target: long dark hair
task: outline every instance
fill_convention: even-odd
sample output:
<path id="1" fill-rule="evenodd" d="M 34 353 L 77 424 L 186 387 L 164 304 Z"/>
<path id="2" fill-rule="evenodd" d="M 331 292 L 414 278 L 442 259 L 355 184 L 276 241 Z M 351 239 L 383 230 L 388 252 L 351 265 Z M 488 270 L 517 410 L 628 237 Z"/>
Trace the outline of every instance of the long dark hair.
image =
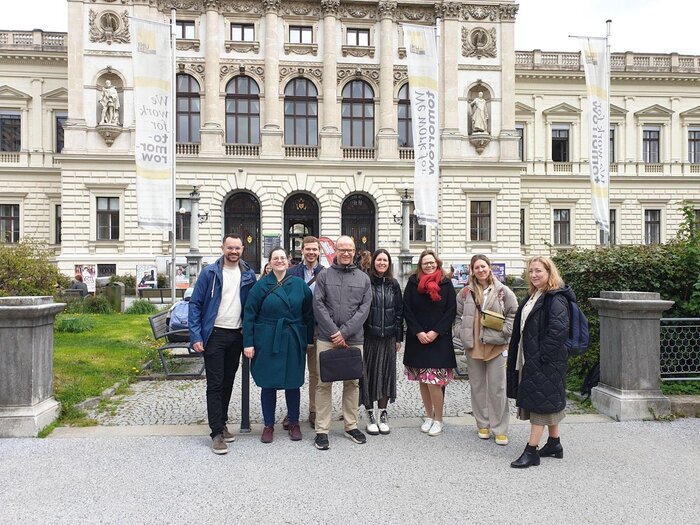
<path id="1" fill-rule="evenodd" d="M 375 251 L 372 255 L 371 260 L 371 265 L 369 271 L 370 276 L 379 277 L 385 277 L 389 279 L 393 279 L 393 274 L 392 270 L 393 266 L 392 259 L 390 254 L 387 250 L 380 248 Z M 385 273 L 381 276 L 376 273 L 375 263 L 376 259 L 380 254 L 385 254 L 388 259 L 389 265 Z"/>

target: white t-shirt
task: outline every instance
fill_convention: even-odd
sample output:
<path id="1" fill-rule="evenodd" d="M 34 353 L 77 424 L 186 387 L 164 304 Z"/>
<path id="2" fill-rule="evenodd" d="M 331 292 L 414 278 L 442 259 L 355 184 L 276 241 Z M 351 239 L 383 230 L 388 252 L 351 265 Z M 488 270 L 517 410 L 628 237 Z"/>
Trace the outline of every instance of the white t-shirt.
<path id="1" fill-rule="evenodd" d="M 242 312 L 240 297 L 240 290 L 241 274 L 240 267 L 237 265 L 234 267 L 223 266 L 223 283 L 221 300 L 214 325 L 219 328 L 236 329 L 241 328 L 242 322 L 241 316 Z"/>

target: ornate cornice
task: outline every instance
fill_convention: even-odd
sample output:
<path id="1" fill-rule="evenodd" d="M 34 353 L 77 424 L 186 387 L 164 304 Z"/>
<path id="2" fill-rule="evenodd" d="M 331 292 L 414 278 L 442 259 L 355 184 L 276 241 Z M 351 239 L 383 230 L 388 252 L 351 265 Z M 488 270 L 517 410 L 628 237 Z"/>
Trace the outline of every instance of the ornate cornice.
<path id="1" fill-rule="evenodd" d="M 104 11 L 98 16 L 94 10 L 90 9 L 89 14 L 89 38 L 91 42 L 106 43 L 110 45 L 113 43 L 130 43 L 129 20 L 128 22 L 129 14 L 126 10 L 120 15 L 112 11 Z"/>
<path id="2" fill-rule="evenodd" d="M 337 16 L 339 12 L 340 0 L 321 0 L 321 11 L 324 16 Z"/>
<path id="3" fill-rule="evenodd" d="M 445 19 L 459 19 L 462 11 L 462 6 L 460 3 L 452 2 L 447 2 L 449 3 L 437 4 L 435 6 L 435 10 L 436 16 Z"/>
<path id="4" fill-rule="evenodd" d="M 488 30 L 482 27 L 478 27 L 471 29 L 462 26 L 462 55 L 465 57 L 475 57 L 480 60 L 483 57 L 489 57 L 494 58 L 497 56 L 496 35 L 496 29 L 492 28 Z"/>
<path id="5" fill-rule="evenodd" d="M 298 44 L 284 43 L 284 50 L 286 55 L 290 54 L 305 55 L 310 54 L 316 57 L 318 49 L 318 44 Z"/>
<path id="6" fill-rule="evenodd" d="M 345 18 L 365 19 L 376 20 L 377 18 L 377 12 L 376 8 L 370 8 L 362 6 L 354 5 L 342 5 L 339 10 L 340 17 Z"/>
<path id="7" fill-rule="evenodd" d="M 514 21 L 519 8 L 518 4 L 513 5 L 500 5 L 500 16 L 501 20 L 510 20 Z"/>
<path id="8" fill-rule="evenodd" d="M 200 47 L 200 41 L 197 39 L 176 39 L 176 49 L 182 51 L 186 51 L 190 50 L 199 51 Z"/>
<path id="9" fill-rule="evenodd" d="M 436 12 L 435 9 L 428 8 L 414 7 L 409 8 L 405 7 L 397 8 L 396 15 L 396 21 L 421 22 L 427 22 L 434 25 Z"/>
<path id="10" fill-rule="evenodd" d="M 320 17 L 322 8 L 315 4 L 304 2 L 283 2 L 281 9 L 281 14 L 289 16 L 299 16 Z"/>
<path id="11" fill-rule="evenodd" d="M 233 76 L 240 75 L 247 75 L 257 80 L 262 84 L 264 84 L 265 74 L 265 70 L 264 65 L 257 63 L 243 62 L 238 64 L 225 64 L 220 67 L 220 79 L 222 79 L 229 75 L 234 74 Z"/>
<path id="12" fill-rule="evenodd" d="M 244 53 L 253 52 L 258 53 L 260 45 L 257 41 L 250 42 L 246 41 L 239 42 L 239 41 L 226 40 L 224 43 L 225 49 L 227 53 L 233 51 L 240 53 Z"/>
<path id="13" fill-rule="evenodd" d="M 179 10 L 186 10 L 203 11 L 204 7 L 203 4 L 203 0 L 159 0 L 158 5 L 159 10 L 164 11 L 170 10 L 173 7 Z"/>
<path id="14" fill-rule="evenodd" d="M 360 57 L 368 56 L 370 58 L 374 58 L 375 54 L 375 46 L 354 46 L 342 45 L 341 48 L 341 52 L 343 57 L 347 56 Z"/>
<path id="15" fill-rule="evenodd" d="M 464 20 L 484 20 L 488 18 L 489 20 L 493 21 L 497 20 L 499 12 L 498 6 L 492 5 L 474 5 L 470 4 L 464 6 L 463 13 Z"/>
<path id="16" fill-rule="evenodd" d="M 394 19 L 397 9 L 397 2 L 393 1 L 383 0 L 385 1 L 380 1 L 377 9 L 378 13 L 380 19 L 389 18 Z"/>
<path id="17" fill-rule="evenodd" d="M 235 1 L 227 0 L 222 0 L 222 13 L 251 14 L 258 15 L 262 14 L 262 9 L 259 3 Z"/>
<path id="18" fill-rule="evenodd" d="M 202 79 L 202 82 L 205 78 L 205 65 L 200 62 L 182 62 L 178 61 L 177 65 L 177 69 L 176 73 L 192 73 Z M 200 86 L 200 89 L 203 89 L 203 86 Z"/>
<path id="19" fill-rule="evenodd" d="M 349 66 L 351 67 L 339 67 L 337 70 L 337 83 L 339 84 L 349 78 L 366 79 L 368 78 L 378 84 L 380 75 L 379 66 L 371 67 L 372 66 L 356 67 Z"/>
<path id="20" fill-rule="evenodd" d="M 323 75 L 323 70 L 321 66 L 309 67 L 307 63 L 304 67 L 295 65 L 293 66 L 282 66 L 279 70 L 279 76 L 281 84 L 286 84 L 288 80 L 299 76 L 306 77 L 312 77 L 321 83 Z"/>
<path id="21" fill-rule="evenodd" d="M 202 6 L 205 11 L 211 10 L 220 11 L 221 5 L 221 1 L 219 0 L 203 0 L 202 2 Z"/>
<path id="22" fill-rule="evenodd" d="M 278 14 L 280 10 L 281 0 L 261 0 L 262 7 L 265 14 L 270 13 Z"/>

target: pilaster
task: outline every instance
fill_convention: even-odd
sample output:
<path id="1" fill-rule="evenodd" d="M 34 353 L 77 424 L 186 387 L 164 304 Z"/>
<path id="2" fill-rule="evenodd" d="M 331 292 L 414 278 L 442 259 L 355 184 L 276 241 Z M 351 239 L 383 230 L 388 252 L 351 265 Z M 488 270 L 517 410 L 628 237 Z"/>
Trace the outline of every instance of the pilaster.
<path id="1" fill-rule="evenodd" d="M 378 9 L 380 20 L 380 84 L 379 127 L 377 139 L 378 155 L 379 160 L 396 159 L 398 155 L 398 136 L 395 125 L 396 119 L 394 110 L 393 83 L 393 37 L 394 29 L 393 20 L 397 7 L 397 1 L 380 1 Z"/>
<path id="2" fill-rule="evenodd" d="M 500 52 L 501 62 L 501 100 L 500 104 L 501 118 L 501 130 L 499 139 L 500 161 L 518 161 L 518 138 L 515 128 L 515 65 L 514 34 L 515 16 L 518 6 L 514 6 L 501 6 L 501 22 L 500 26 L 501 40 L 501 48 Z M 503 7 L 515 8 L 508 10 Z"/>
<path id="3" fill-rule="evenodd" d="M 67 33 L 68 51 L 67 55 L 68 71 L 68 118 L 64 134 L 65 144 L 64 153 L 75 151 L 80 153 L 86 150 L 87 138 L 83 97 L 84 93 L 83 88 L 84 81 L 83 72 L 84 50 L 83 40 L 85 23 L 84 16 L 84 8 L 82 0 L 68 0 L 68 29 Z"/>
<path id="4" fill-rule="evenodd" d="M 321 7 L 323 18 L 323 69 L 322 90 L 323 94 L 322 109 L 322 119 L 320 129 L 320 143 L 321 147 L 320 159 L 340 159 L 341 136 L 339 120 L 340 110 L 337 99 L 337 17 L 340 4 L 340 0 L 321 0 Z"/>
<path id="5" fill-rule="evenodd" d="M 219 0 L 206 0 L 204 4 L 206 25 L 205 60 L 205 98 L 203 126 L 201 130 L 201 153 L 205 155 L 223 154 L 223 117 L 221 113 L 219 77 L 220 62 L 219 23 Z"/>
<path id="6" fill-rule="evenodd" d="M 281 125 L 279 91 L 280 76 L 279 71 L 279 47 L 278 16 L 281 0 L 262 0 L 262 4 L 265 14 L 265 75 L 264 86 L 265 90 L 264 107 L 264 125 L 261 131 L 261 157 L 270 158 L 280 158 L 282 154 L 282 143 L 283 135 Z"/>

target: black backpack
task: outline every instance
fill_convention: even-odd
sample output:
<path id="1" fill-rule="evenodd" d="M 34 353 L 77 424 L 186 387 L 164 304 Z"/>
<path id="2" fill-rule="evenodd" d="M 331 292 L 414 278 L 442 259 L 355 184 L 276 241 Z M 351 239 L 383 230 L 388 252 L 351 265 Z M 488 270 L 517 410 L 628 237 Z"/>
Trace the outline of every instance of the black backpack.
<path id="1" fill-rule="evenodd" d="M 600 380 L 600 364 L 601 363 L 597 362 L 589 368 L 584 378 L 580 391 L 581 395 L 586 397 L 582 400 L 584 401 L 590 398 L 593 387 L 597 386 Z"/>
<path id="2" fill-rule="evenodd" d="M 569 335 L 565 345 L 569 357 L 581 355 L 588 350 L 590 341 L 588 321 L 585 315 L 580 309 L 576 301 L 570 300 L 566 296 L 569 313 Z M 549 319 L 549 305 L 547 301 L 551 301 L 551 296 L 547 294 L 543 305 L 545 317 L 544 320 L 544 328 L 548 327 Z"/>

